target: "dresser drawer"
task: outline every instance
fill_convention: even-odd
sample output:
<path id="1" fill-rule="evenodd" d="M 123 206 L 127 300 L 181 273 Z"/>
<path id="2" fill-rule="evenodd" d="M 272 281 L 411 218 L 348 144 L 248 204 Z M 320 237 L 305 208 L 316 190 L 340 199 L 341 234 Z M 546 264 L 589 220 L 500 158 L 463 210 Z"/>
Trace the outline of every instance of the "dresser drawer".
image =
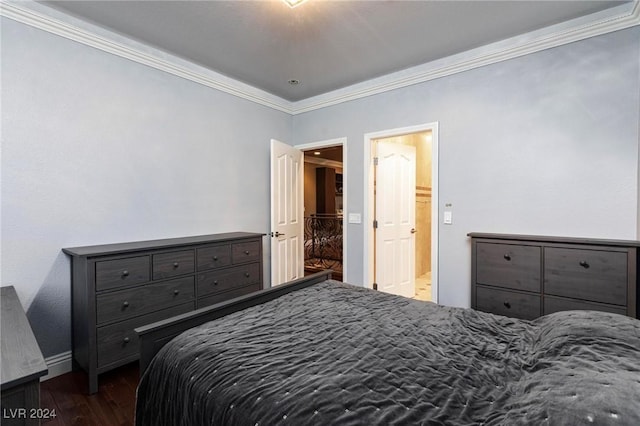
<path id="1" fill-rule="evenodd" d="M 195 265 L 194 252 L 193 250 L 186 250 L 182 251 L 178 251 L 153 255 L 153 279 L 156 280 L 190 273 L 194 272 Z"/>
<path id="2" fill-rule="evenodd" d="M 253 263 L 236 267 L 220 270 L 209 271 L 198 275 L 197 289 L 199 297 L 205 295 L 229 290 L 230 289 L 260 282 L 261 278 L 260 273 L 260 263 Z"/>
<path id="3" fill-rule="evenodd" d="M 218 245 L 203 247 L 197 249 L 197 264 L 198 270 L 204 270 L 217 268 L 231 265 L 231 248 L 230 244 L 225 244 L 223 245 Z"/>
<path id="4" fill-rule="evenodd" d="M 95 268 L 96 291 L 100 291 L 135 284 L 143 283 L 150 280 L 150 263 L 149 256 L 134 257 L 110 260 L 98 261 Z"/>
<path id="5" fill-rule="evenodd" d="M 101 368 L 120 361 L 127 360 L 133 360 L 138 358 L 139 348 L 138 337 L 134 330 L 135 328 L 177 315 L 188 312 L 194 309 L 194 303 L 191 302 L 153 313 L 103 327 L 97 328 L 97 367 Z"/>
<path id="6" fill-rule="evenodd" d="M 578 249 L 547 247 L 544 253 L 545 268 L 544 291 L 548 294 L 617 305 L 627 305 L 627 285 L 628 279 L 627 252 L 584 249 Z"/>
<path id="7" fill-rule="evenodd" d="M 195 298 L 194 289 L 194 280 L 193 276 L 182 278 L 109 293 L 101 294 L 96 297 L 97 325 L 109 322 L 120 321 L 131 317 L 140 315 L 190 301 Z"/>
<path id="8" fill-rule="evenodd" d="M 232 260 L 234 264 L 235 264 L 253 261 L 261 261 L 261 241 L 248 241 L 250 242 L 236 243 L 232 244 Z"/>
<path id="9" fill-rule="evenodd" d="M 476 309 L 482 311 L 500 315 L 524 319 L 533 319 L 540 316 L 541 306 L 540 296 L 536 295 L 478 286 L 476 290 Z"/>
<path id="10" fill-rule="evenodd" d="M 504 244 L 486 243 L 477 243 L 476 278 L 477 283 L 520 290 L 541 291 L 541 247 L 535 246 Z"/>
<path id="11" fill-rule="evenodd" d="M 574 310 L 593 310 L 614 313 L 622 315 L 626 315 L 626 308 L 615 306 L 583 301 L 572 299 L 549 296 L 545 296 L 543 307 L 543 315 L 561 311 Z"/>
<path id="12" fill-rule="evenodd" d="M 221 302 L 253 292 L 258 291 L 262 289 L 260 283 L 256 283 L 245 287 L 237 288 L 224 292 L 215 293 L 205 297 L 198 299 L 197 304 L 198 309 Z"/>

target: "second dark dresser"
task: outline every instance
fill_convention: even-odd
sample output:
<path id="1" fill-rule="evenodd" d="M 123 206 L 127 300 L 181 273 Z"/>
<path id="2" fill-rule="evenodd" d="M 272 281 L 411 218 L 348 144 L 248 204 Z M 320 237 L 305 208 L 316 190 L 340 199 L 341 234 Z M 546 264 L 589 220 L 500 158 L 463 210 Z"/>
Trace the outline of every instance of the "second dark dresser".
<path id="1" fill-rule="evenodd" d="M 139 359 L 138 340 L 134 328 L 259 290 L 263 289 L 262 234 L 235 232 L 221 234 L 70 248 L 64 248 L 63 252 L 71 256 L 72 276 L 72 318 L 73 362 L 89 374 L 89 393 L 98 392 L 98 374 Z"/>
<path id="2" fill-rule="evenodd" d="M 470 233 L 472 240 L 472 308 L 497 314 L 525 319 L 531 319 L 558 311 L 571 310 L 594 310 L 610 312 L 634 317 L 638 315 L 638 288 L 639 284 L 638 267 L 640 260 L 640 241 L 632 241 L 521 235 Z"/>

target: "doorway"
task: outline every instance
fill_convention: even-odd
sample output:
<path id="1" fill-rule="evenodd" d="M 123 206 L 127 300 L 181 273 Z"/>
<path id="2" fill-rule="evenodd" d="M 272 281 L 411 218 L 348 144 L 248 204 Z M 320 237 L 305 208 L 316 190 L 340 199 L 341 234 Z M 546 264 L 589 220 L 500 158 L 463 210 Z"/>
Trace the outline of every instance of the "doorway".
<path id="1" fill-rule="evenodd" d="M 345 249 L 346 245 L 345 218 L 344 212 L 346 208 L 346 161 L 344 153 L 347 138 L 342 138 L 295 146 L 304 153 L 304 193 L 303 197 L 304 211 L 304 275 L 331 268 L 334 272 L 333 279 L 342 281 L 346 273 L 346 264 Z"/>
<path id="2" fill-rule="evenodd" d="M 437 234 L 438 214 L 437 205 L 437 122 L 424 125 L 373 133 L 365 135 L 366 187 L 365 191 L 367 210 L 364 223 L 372 224 L 365 234 L 365 245 L 368 249 L 365 255 L 365 283 L 370 287 L 423 300 L 437 301 Z M 400 173 L 394 178 L 385 177 L 389 168 L 379 156 L 380 151 L 387 157 L 389 152 L 399 151 L 409 148 L 415 157 L 415 175 L 402 178 Z M 379 220 L 389 212 L 379 210 L 381 205 L 384 210 L 391 204 L 399 205 L 398 193 L 405 193 L 401 198 L 404 203 L 410 203 L 410 208 L 404 208 L 408 212 L 398 214 L 409 219 L 399 219 L 396 227 L 399 231 L 396 244 L 388 244 L 387 231 Z M 381 185 L 396 185 L 396 191 L 385 191 Z M 399 167 L 404 170 L 410 169 L 410 163 Z M 393 275 L 395 283 L 388 282 Z M 387 246 L 398 248 L 386 250 Z M 394 253 L 393 259 L 388 253 Z M 403 220 L 411 223 L 403 224 Z"/>

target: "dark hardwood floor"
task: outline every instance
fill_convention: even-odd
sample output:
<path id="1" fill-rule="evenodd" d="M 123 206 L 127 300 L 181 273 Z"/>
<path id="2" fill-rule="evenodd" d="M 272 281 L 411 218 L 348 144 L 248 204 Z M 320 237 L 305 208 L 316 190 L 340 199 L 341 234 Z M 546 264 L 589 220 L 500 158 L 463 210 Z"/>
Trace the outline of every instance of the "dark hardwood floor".
<path id="1" fill-rule="evenodd" d="M 131 426 L 134 422 L 135 394 L 139 379 L 139 363 L 135 362 L 105 373 L 99 376 L 99 392 L 93 395 L 88 395 L 88 386 L 87 375 L 81 371 L 76 371 L 59 376 L 41 383 L 41 408 L 55 410 L 56 418 L 42 420 L 41 424 L 47 426 L 65 425 L 82 426 L 99 426 L 122 425 Z"/>

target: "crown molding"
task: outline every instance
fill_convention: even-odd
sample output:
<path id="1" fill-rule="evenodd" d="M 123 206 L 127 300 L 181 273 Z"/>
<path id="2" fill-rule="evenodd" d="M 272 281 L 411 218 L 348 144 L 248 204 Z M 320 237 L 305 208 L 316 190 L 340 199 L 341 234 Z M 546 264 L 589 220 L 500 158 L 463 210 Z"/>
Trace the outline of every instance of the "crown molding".
<path id="1" fill-rule="evenodd" d="M 373 79 L 341 89 L 292 103 L 292 114 L 299 114 L 417 84 L 515 58 L 604 34 L 640 25 L 640 1 L 634 0 L 633 2 L 610 9 L 488 45 L 462 53 Z"/>
<path id="2" fill-rule="evenodd" d="M 270 108 L 293 115 L 299 114 L 413 85 L 526 55 L 592 37 L 640 25 L 640 4 L 638 0 L 600 12 L 448 57 L 299 101 L 291 102 L 254 87 L 177 57 L 126 38 L 32 1 L 15 3 L 2 0 L 0 4 L 0 15 L 33 27 L 162 71 Z"/>
<path id="3" fill-rule="evenodd" d="M 22 2 L 16 3 L 2 0 L 0 4 L 0 15 L 13 20 L 30 26 L 115 55 L 168 73 L 220 91 L 287 113 L 291 113 L 290 102 L 279 97 L 167 53 L 150 47 L 47 7 L 33 2 Z"/>

